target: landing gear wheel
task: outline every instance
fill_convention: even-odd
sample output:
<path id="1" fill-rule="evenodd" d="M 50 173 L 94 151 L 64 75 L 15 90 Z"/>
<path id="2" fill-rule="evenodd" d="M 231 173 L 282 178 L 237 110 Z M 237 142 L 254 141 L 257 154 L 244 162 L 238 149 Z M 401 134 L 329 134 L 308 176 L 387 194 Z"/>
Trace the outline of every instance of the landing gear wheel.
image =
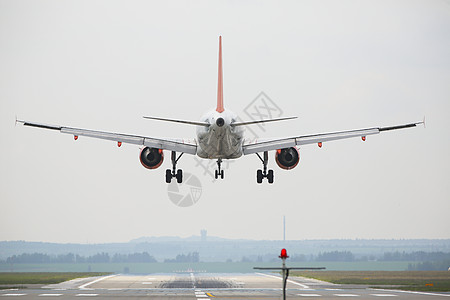
<path id="1" fill-rule="evenodd" d="M 181 169 L 179 169 L 176 174 L 177 183 L 182 183 L 183 174 Z"/>
<path id="2" fill-rule="evenodd" d="M 263 179 L 263 175 L 262 170 L 258 169 L 260 170 L 257 170 L 257 183 L 260 184 L 261 184 Z"/>
<path id="3" fill-rule="evenodd" d="M 175 177 L 178 183 L 182 183 L 183 176 L 182 174 L 182 170 L 180 169 L 177 170 L 176 168 L 176 164 L 183 154 L 182 152 L 178 157 L 177 159 L 176 154 L 176 152 L 172 150 L 171 154 L 172 170 L 168 169 L 167 168 L 166 173 L 165 180 L 166 178 L 166 183 L 171 183 L 172 178 L 174 178 Z"/>
<path id="4" fill-rule="evenodd" d="M 221 170 L 220 175 L 221 179 L 224 179 L 224 170 Z"/>
<path id="5" fill-rule="evenodd" d="M 215 179 L 218 179 L 218 170 L 215 170 Z"/>
<path id="6" fill-rule="evenodd" d="M 166 183 L 171 183 L 172 175 L 172 173 L 170 169 L 167 169 L 166 172 L 166 177 L 165 175 L 166 181 Z"/>
<path id="7" fill-rule="evenodd" d="M 266 178 L 268 179 L 268 183 L 271 184 L 274 182 L 274 174 L 273 170 L 267 170 L 268 158 L 268 153 L 269 152 L 265 151 L 263 157 L 263 158 L 257 153 L 256 152 L 257 155 L 260 159 L 263 164 L 263 170 L 259 169 L 258 171 L 257 169 L 257 182 L 258 184 L 262 183 L 263 179 Z"/>
<path id="8" fill-rule="evenodd" d="M 273 170 L 268 170 L 267 179 L 268 179 L 268 183 L 271 184 L 274 182 L 274 175 Z"/>

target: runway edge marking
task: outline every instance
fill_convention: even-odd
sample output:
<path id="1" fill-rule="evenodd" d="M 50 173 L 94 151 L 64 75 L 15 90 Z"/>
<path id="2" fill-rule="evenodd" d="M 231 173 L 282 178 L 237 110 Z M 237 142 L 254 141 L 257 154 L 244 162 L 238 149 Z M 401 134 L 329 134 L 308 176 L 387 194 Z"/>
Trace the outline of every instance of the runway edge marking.
<path id="1" fill-rule="evenodd" d="M 111 275 L 103 277 L 98 278 L 92 281 L 82 285 L 78 287 L 78 288 L 82 290 L 82 289 L 86 289 L 86 287 L 97 282 L 107 279 L 117 276 L 119 274 L 115 274 Z"/>
<path id="2" fill-rule="evenodd" d="M 305 289 L 309 289 L 310 287 L 306 285 L 293 281 L 288 279 L 287 282 L 297 285 L 298 285 L 304 288 Z M 265 276 L 270 277 L 276 278 L 282 280 L 284 279 L 278 276 L 272 275 L 261 273 L 256 273 L 256 274 Z"/>
<path id="3" fill-rule="evenodd" d="M 417 294 L 422 295 L 439 296 L 450 297 L 450 294 L 442 294 L 425 292 L 413 291 L 398 290 L 382 289 L 371 289 L 373 290 L 384 291 L 393 292 L 404 293 Z"/>

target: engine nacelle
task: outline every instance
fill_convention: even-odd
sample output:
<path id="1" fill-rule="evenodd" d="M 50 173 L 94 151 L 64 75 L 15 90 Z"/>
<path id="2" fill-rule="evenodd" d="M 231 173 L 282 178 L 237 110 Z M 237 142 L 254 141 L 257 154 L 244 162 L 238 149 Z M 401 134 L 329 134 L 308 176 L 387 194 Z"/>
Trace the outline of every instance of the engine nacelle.
<path id="1" fill-rule="evenodd" d="M 293 147 L 289 147 L 291 148 L 285 148 L 276 150 L 275 159 L 278 166 L 283 169 L 288 170 L 295 168 L 299 162 L 300 156 L 297 148 Z"/>
<path id="2" fill-rule="evenodd" d="M 139 158 L 141 163 L 145 168 L 150 169 L 155 169 L 159 167 L 162 163 L 164 159 L 163 151 L 162 149 L 146 147 L 141 150 Z"/>

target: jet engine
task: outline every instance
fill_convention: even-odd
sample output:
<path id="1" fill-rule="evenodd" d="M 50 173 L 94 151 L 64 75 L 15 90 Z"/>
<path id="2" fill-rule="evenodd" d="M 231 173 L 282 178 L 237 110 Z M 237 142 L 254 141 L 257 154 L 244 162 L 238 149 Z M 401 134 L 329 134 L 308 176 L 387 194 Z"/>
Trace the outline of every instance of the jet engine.
<path id="1" fill-rule="evenodd" d="M 146 147 L 141 150 L 140 155 L 140 161 L 143 166 L 148 169 L 155 169 L 159 167 L 162 163 L 164 158 L 163 151 L 162 149 Z"/>
<path id="2" fill-rule="evenodd" d="M 278 149 L 276 152 L 275 157 L 276 162 L 280 168 L 287 170 L 288 170 L 292 169 L 296 167 L 298 163 L 300 158 L 298 150 L 294 146 L 289 148 Z"/>

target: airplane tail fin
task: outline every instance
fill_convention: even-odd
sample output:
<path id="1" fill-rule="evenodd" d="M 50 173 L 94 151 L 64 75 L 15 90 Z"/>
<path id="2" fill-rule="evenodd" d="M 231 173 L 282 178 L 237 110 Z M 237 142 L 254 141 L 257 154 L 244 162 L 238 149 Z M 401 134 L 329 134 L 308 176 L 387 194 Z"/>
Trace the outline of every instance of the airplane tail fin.
<path id="1" fill-rule="evenodd" d="M 223 97 L 223 82 L 222 63 L 222 38 L 223 37 L 219 36 L 219 53 L 218 72 L 218 81 L 217 100 L 217 106 L 216 111 L 220 113 L 224 112 Z"/>

